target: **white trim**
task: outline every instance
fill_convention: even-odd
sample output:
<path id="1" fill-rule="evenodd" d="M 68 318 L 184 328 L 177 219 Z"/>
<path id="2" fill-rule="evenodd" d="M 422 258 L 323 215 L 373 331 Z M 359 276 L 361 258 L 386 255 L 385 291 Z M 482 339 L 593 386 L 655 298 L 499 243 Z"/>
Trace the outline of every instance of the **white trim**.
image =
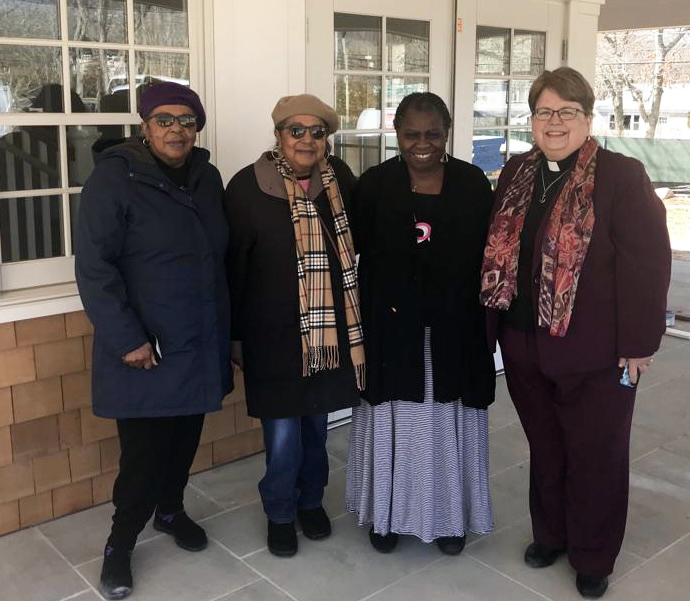
<path id="1" fill-rule="evenodd" d="M 48 286 L 26 290 L 3 293 L 0 297 L 0 324 L 28 319 L 78 311 L 82 310 L 83 306 L 77 292 L 76 285 L 72 283 L 53 286 Z"/>
<path id="2" fill-rule="evenodd" d="M 670 336 L 671 336 L 683 339 L 690 340 L 690 332 L 682 330 L 675 328 L 667 328 L 665 333 Z"/>

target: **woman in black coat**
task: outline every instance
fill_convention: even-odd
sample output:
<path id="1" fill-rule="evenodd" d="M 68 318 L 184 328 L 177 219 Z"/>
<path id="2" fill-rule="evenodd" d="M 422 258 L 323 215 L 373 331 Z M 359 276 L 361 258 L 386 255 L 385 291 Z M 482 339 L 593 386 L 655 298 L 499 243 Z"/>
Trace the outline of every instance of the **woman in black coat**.
<path id="1" fill-rule="evenodd" d="M 495 377 L 493 360 L 487 346 L 484 310 L 479 303 L 479 272 L 492 199 L 490 184 L 479 168 L 448 156 L 445 150 L 451 119 L 443 100 L 431 93 L 416 93 L 403 98 L 394 121 L 401 155 L 367 171 L 358 182 L 355 211 L 355 238 L 360 255 L 359 273 L 367 366 L 366 402 L 354 410 L 349 452 L 346 501 L 348 509 L 358 513 L 360 524 L 371 524 L 370 541 L 379 552 L 392 552 L 400 534 L 412 534 L 427 542 L 435 540 L 442 552 L 453 555 L 462 552 L 467 529 L 482 533 L 493 528 L 488 487 L 488 429 L 486 408 L 494 399 Z"/>
<path id="2" fill-rule="evenodd" d="M 236 174 L 226 187 L 225 206 L 231 232 L 227 264 L 233 311 L 233 359 L 244 368 L 248 413 L 262 420 L 266 450 L 267 473 L 258 486 L 268 521 L 268 549 L 276 555 L 289 556 L 298 551 L 294 519 L 298 516 L 305 536 L 314 540 L 330 535 L 330 522 L 321 504 L 328 477 L 328 462 L 325 445 L 327 413 L 359 404 L 359 388 L 365 375 L 353 247 L 345 209 L 349 203 L 355 177 L 345 163 L 327 155 L 327 135 L 336 131 L 339 122 L 335 111 L 315 97 L 307 94 L 279 99 L 272 115 L 275 126 L 276 147 Z"/>
<path id="3" fill-rule="evenodd" d="M 106 545 L 99 589 L 107 599 L 122 599 L 132 591 L 130 557 L 138 535 L 155 510 L 154 528 L 173 535 L 178 546 L 196 552 L 207 546 L 206 533 L 184 513 L 183 493 L 197 448 L 206 412 L 220 410 L 222 399 L 232 388 L 229 354 L 229 299 L 224 264 L 228 233 L 222 210 L 222 181 L 216 168 L 209 163 L 209 151 L 194 147 L 197 132 L 202 129 L 206 118 L 198 95 L 186 87 L 168 82 L 149 87 L 142 95 L 140 105 L 143 137 L 94 146 L 96 167 L 83 188 L 76 235 L 76 277 L 83 305 L 94 326 L 93 372 L 93 410 L 97 416 L 116 419 L 121 448 L 120 471 L 113 488 L 114 515 L 112 529 Z"/>

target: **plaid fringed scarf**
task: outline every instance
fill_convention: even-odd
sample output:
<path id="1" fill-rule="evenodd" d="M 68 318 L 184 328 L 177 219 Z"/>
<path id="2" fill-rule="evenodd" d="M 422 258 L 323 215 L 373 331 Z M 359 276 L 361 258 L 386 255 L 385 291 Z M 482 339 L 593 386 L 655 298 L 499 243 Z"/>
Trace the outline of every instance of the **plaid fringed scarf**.
<path id="1" fill-rule="evenodd" d="M 591 239 L 594 222 L 593 193 L 596 162 L 597 142 L 589 137 L 581 147 L 574 168 L 554 203 L 541 248 L 541 270 L 538 303 L 538 326 L 549 329 L 550 335 L 562 337 L 566 334 L 571 317 L 580 274 Z M 507 311 L 517 293 L 517 276 L 521 234 L 525 219 L 533 194 L 535 179 L 544 154 L 535 146 L 528 154 L 510 183 L 495 214 L 489 230 L 483 261 L 480 300 L 486 307 Z"/>
<path id="2" fill-rule="evenodd" d="M 322 226 L 317 207 L 307 197 L 284 158 L 280 157 L 273 162 L 285 185 L 294 229 L 296 245 L 301 341 L 303 357 L 303 376 L 308 376 L 325 369 L 333 369 L 340 365 L 334 301 L 326 246 L 329 234 Z M 358 389 L 363 391 L 365 384 L 365 362 L 354 249 L 348 221 L 334 172 L 326 160 L 321 160 L 318 166 L 324 190 L 326 190 L 334 222 L 336 236 L 335 244 L 342 271 L 345 311 L 351 358 L 355 371 Z"/>

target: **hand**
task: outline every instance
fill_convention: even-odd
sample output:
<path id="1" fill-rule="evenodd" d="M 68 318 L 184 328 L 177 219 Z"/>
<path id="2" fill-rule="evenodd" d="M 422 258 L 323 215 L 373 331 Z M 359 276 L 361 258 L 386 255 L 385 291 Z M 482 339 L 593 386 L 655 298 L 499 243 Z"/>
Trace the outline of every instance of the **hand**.
<path id="1" fill-rule="evenodd" d="M 122 361 L 128 366 L 134 368 L 142 368 L 148 370 L 158 365 L 151 344 L 147 341 L 144 345 L 134 350 L 129 352 L 122 357 Z"/>
<path id="2" fill-rule="evenodd" d="M 242 341 L 231 341 L 230 352 L 231 364 L 242 370 L 244 369 L 243 358 L 242 345 Z"/>
<path id="3" fill-rule="evenodd" d="M 648 357 L 638 358 L 619 358 L 618 367 L 623 368 L 627 362 L 629 366 L 629 373 L 630 379 L 633 384 L 637 384 L 639 376 L 647 371 L 653 361 L 652 355 Z"/>

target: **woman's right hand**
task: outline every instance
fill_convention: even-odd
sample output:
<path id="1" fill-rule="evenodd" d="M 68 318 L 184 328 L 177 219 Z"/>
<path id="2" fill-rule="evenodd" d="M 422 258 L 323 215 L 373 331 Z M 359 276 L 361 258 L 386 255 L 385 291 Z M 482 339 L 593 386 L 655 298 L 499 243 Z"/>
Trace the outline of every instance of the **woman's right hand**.
<path id="1" fill-rule="evenodd" d="M 142 368 L 148 370 L 158 365 L 152 346 L 148 341 L 140 347 L 129 352 L 122 357 L 122 361 L 128 366 L 134 368 Z"/>

